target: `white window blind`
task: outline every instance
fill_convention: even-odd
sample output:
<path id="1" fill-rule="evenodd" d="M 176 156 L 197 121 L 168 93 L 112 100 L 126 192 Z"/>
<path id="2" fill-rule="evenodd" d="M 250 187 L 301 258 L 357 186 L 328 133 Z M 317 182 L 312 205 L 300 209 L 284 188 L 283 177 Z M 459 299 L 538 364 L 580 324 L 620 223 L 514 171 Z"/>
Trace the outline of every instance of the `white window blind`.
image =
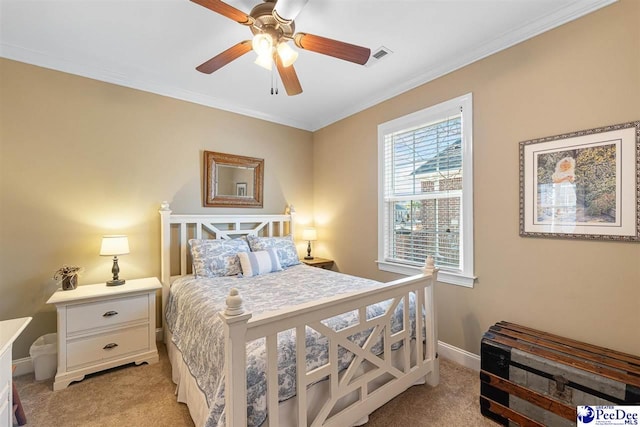
<path id="1" fill-rule="evenodd" d="M 464 242 L 473 237 L 463 233 L 467 229 L 472 229 L 472 225 L 464 222 L 473 216 L 463 214 L 467 202 L 470 210 L 472 204 L 465 201 L 465 191 L 471 192 L 471 180 L 467 178 L 469 161 L 464 157 L 470 155 L 470 126 L 463 126 L 471 114 L 465 114 L 465 108 L 472 107 L 457 99 L 379 126 L 379 153 L 381 166 L 379 224 L 380 234 L 379 263 L 421 267 L 428 255 L 433 256 L 438 267 L 454 274 L 472 276 L 472 264 L 465 264 L 465 258 L 472 255 L 472 242 Z"/>

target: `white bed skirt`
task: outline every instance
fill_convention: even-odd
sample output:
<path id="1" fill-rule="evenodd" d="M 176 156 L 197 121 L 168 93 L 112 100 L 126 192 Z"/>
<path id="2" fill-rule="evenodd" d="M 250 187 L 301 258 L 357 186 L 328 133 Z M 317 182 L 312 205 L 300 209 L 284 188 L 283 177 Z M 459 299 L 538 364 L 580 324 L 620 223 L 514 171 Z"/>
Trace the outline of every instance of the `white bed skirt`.
<path id="1" fill-rule="evenodd" d="M 209 414 L 209 408 L 204 394 L 199 387 L 184 361 L 181 353 L 171 339 L 171 333 L 165 327 L 165 340 L 167 351 L 172 368 L 172 380 L 177 385 L 176 390 L 177 401 L 186 404 L 196 427 L 204 426 Z M 297 409 L 296 398 L 294 397 L 279 404 L 280 427 L 296 426 Z M 321 402 L 321 399 L 315 399 L 314 396 L 323 396 L 328 393 L 329 381 L 321 381 L 308 388 L 307 393 L 309 405 L 308 412 L 311 418 L 320 411 L 319 405 L 314 406 L 313 402 Z M 402 366 L 401 352 L 393 351 L 393 366 Z M 360 426 L 368 422 L 368 416 L 359 420 L 353 426 Z M 418 381 L 415 385 L 425 384 L 426 377 Z M 269 427 L 268 417 L 262 427 Z M 343 407 L 347 406 L 353 402 L 346 400 Z M 411 342 L 412 350 L 415 345 L 415 339 Z"/>
<path id="2" fill-rule="evenodd" d="M 204 426 L 209 414 L 209 410 L 205 396 L 197 384 L 195 378 L 191 375 L 187 366 L 183 359 L 180 351 L 172 341 L 170 332 L 165 332 L 165 342 L 169 358 L 172 368 L 172 379 L 176 386 L 176 391 L 177 401 L 183 403 L 187 404 L 191 417 L 197 427 Z"/>

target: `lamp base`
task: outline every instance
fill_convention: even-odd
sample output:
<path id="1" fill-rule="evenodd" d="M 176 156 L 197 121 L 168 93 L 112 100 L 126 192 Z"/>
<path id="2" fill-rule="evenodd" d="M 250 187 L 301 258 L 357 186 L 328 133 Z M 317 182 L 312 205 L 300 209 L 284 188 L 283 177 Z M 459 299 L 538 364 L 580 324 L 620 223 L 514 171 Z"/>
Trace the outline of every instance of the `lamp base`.
<path id="1" fill-rule="evenodd" d="M 304 259 L 307 260 L 312 260 L 315 258 L 312 256 L 305 256 Z"/>
<path id="2" fill-rule="evenodd" d="M 107 286 L 117 286 L 125 284 L 126 281 L 122 279 L 118 280 L 114 280 L 108 281 L 106 283 Z"/>

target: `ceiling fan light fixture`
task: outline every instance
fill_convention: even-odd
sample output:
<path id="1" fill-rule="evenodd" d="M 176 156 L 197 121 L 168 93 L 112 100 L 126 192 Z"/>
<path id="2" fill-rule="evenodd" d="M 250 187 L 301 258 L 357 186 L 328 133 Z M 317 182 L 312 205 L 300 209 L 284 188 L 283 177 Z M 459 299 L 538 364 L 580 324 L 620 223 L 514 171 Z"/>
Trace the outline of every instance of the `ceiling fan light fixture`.
<path id="1" fill-rule="evenodd" d="M 273 39 L 270 34 L 266 33 L 257 33 L 253 38 L 252 43 L 252 47 L 255 52 L 259 55 L 268 55 L 270 58 L 273 48 Z"/>
<path id="2" fill-rule="evenodd" d="M 285 42 L 280 42 L 277 47 L 277 52 L 281 60 L 284 67 L 288 67 L 292 65 L 297 59 L 299 55 L 298 52 L 293 49 Z"/>
<path id="3" fill-rule="evenodd" d="M 272 70 L 272 65 L 273 61 L 272 57 L 270 53 L 266 54 L 259 54 L 254 63 L 270 71 Z"/>
<path id="4" fill-rule="evenodd" d="M 247 26 L 253 35 L 253 40 L 244 40 L 210 59 L 196 68 L 200 72 L 210 74 L 240 57 L 252 49 L 258 54 L 255 63 L 271 71 L 274 63 L 288 95 L 293 96 L 302 93 L 302 88 L 293 64 L 298 56 L 298 52 L 286 44 L 292 40 L 298 48 L 358 64 L 363 65 L 370 59 L 371 51 L 367 48 L 312 34 L 296 32 L 294 19 L 309 0 L 266 0 L 254 6 L 249 15 L 221 0 L 191 0 L 207 9 Z M 272 81 L 276 78 L 272 71 Z"/>

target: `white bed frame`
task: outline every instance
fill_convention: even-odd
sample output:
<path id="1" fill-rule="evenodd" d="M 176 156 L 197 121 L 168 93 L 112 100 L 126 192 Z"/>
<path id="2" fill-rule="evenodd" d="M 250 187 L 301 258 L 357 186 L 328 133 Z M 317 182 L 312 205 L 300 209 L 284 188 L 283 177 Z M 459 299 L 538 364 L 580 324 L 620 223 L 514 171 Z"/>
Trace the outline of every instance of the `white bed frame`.
<path id="1" fill-rule="evenodd" d="M 296 329 L 297 389 L 297 426 L 346 426 L 354 424 L 414 384 L 424 382 L 434 387 L 440 380 L 436 350 L 437 344 L 433 294 L 437 271 L 429 257 L 422 274 L 386 283 L 376 288 L 333 297 L 255 316 L 243 309 L 241 297 L 234 288 L 227 299 L 227 311 L 220 315 L 225 324 L 226 350 L 225 358 L 226 422 L 227 427 L 245 426 L 247 421 L 246 362 L 246 342 L 265 337 L 267 356 L 267 399 L 268 425 L 280 426 L 277 363 L 277 332 Z M 294 235 L 294 212 L 283 215 L 173 215 L 165 201 L 161 207 L 161 270 L 163 319 L 170 286 L 175 278 L 187 273 L 188 238 L 206 238 L 227 239 L 249 234 L 267 236 Z M 329 360 L 327 364 L 308 372 L 306 368 L 305 327 L 309 327 L 329 338 Z M 408 301 L 410 293 L 414 293 L 419 309 L 414 311 L 416 331 L 426 330 L 425 345 L 413 345 L 409 330 L 410 318 L 409 310 L 404 309 L 403 330 L 391 333 L 390 316 L 401 301 Z M 352 311 L 359 312 L 360 323 L 338 331 L 326 327 L 321 320 Z M 328 394 L 321 396 L 322 402 L 307 400 L 307 386 L 328 377 Z M 366 319 L 366 307 L 387 300 L 393 301 L 385 314 L 371 319 Z M 355 356 L 346 370 L 338 371 L 338 350 L 340 346 L 348 350 Z M 348 339 L 350 335 L 370 328 L 374 329 L 361 348 Z M 380 335 L 384 340 L 384 353 L 379 357 L 369 351 Z M 399 358 L 386 357 L 395 343 L 401 343 Z M 171 262 L 179 264 L 179 275 L 171 275 Z M 179 261 L 171 257 L 171 250 L 179 250 Z M 179 238 L 178 246 L 170 242 L 177 234 Z M 350 399 L 346 407 L 342 399 L 346 396 Z M 315 409 L 308 411 L 312 403 Z"/>

